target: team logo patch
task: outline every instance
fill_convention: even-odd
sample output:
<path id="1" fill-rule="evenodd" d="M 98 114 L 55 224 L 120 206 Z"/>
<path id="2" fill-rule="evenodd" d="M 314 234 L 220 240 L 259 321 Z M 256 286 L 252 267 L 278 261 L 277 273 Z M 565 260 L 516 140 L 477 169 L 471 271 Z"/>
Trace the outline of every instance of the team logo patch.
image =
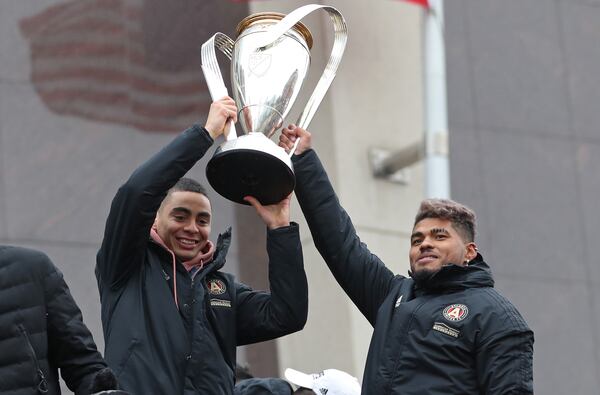
<path id="1" fill-rule="evenodd" d="M 468 313 L 468 309 L 466 305 L 462 304 L 453 304 L 448 306 L 443 310 L 443 314 L 444 318 L 450 321 L 455 322 L 461 321 L 467 317 Z"/>
<path id="2" fill-rule="evenodd" d="M 231 307 L 231 301 L 227 300 L 217 299 L 211 299 L 210 302 L 211 306 L 226 307 L 232 308 Z"/>
<path id="3" fill-rule="evenodd" d="M 452 337 L 454 338 L 458 338 L 460 334 L 460 331 L 440 322 L 435 322 L 432 329 L 439 332 Z"/>
<path id="4" fill-rule="evenodd" d="M 216 279 L 212 279 L 208 281 L 208 290 L 211 295 L 221 295 L 226 292 L 226 287 L 223 281 Z"/>

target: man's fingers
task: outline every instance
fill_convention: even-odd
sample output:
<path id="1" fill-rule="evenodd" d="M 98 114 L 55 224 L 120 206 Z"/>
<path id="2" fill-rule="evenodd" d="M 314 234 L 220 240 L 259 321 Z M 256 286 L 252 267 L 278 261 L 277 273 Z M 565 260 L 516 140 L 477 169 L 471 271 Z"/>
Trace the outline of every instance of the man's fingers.
<path id="1" fill-rule="evenodd" d="M 237 120 L 237 108 L 234 106 L 222 106 L 221 111 L 222 116 L 223 116 L 228 119 L 230 118 L 236 120 Z"/>
<path id="2" fill-rule="evenodd" d="M 227 120 L 223 129 L 223 135 L 227 138 L 229 134 L 231 131 L 231 123 L 229 122 Z"/>
<path id="3" fill-rule="evenodd" d="M 217 100 L 216 101 L 216 102 L 220 102 L 226 104 L 231 104 L 235 105 L 235 101 L 229 96 L 223 96 L 223 97 Z"/>
<path id="4" fill-rule="evenodd" d="M 229 96 L 225 96 L 211 103 L 208 116 L 205 127 L 213 139 L 216 139 L 219 135 L 223 134 L 227 135 L 231 128 L 229 122 L 231 120 L 235 123 L 237 120 L 237 108 L 233 99 Z"/>
<path id="5" fill-rule="evenodd" d="M 293 141 L 296 139 L 297 134 L 296 130 L 292 130 L 292 129 L 287 128 L 282 130 L 282 135 L 287 137 L 288 138 Z"/>
<path id="6" fill-rule="evenodd" d="M 286 136 L 282 134 L 280 137 L 280 143 L 281 143 L 285 145 L 285 148 L 290 148 L 293 146 L 293 142 Z"/>
<path id="7" fill-rule="evenodd" d="M 246 196 L 242 199 L 244 200 L 252 205 L 255 209 L 259 210 L 262 206 L 260 202 L 255 198 L 251 196 Z"/>
<path id="8" fill-rule="evenodd" d="M 294 192 L 290 192 L 290 194 L 288 194 L 285 198 L 284 197 L 280 203 L 285 204 L 289 204 L 290 200 L 291 202 L 292 194 Z"/>

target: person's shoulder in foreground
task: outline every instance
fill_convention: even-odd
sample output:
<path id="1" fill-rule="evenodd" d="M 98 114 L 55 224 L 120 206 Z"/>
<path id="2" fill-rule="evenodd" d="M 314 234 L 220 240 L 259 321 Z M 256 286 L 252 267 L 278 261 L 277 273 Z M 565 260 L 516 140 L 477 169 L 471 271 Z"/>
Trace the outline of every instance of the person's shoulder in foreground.
<path id="1" fill-rule="evenodd" d="M 106 364 L 97 349 L 90 332 L 83 322 L 81 313 L 72 297 L 60 271 L 43 252 L 27 248 L 10 246 L 0 246 L 0 340 L 0 378 L 0 393 L 15 393 L 19 391 L 53 394 L 61 393 L 58 378 L 59 372 L 70 389 L 78 394 L 86 394 L 93 391 L 99 373 L 107 371 Z M 116 383 L 110 389 L 117 389 Z"/>

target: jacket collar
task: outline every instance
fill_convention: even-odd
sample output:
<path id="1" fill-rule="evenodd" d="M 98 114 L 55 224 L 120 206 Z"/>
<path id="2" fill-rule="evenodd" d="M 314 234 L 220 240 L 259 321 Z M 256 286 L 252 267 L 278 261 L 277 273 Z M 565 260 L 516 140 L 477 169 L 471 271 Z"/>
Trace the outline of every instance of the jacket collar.
<path id="1" fill-rule="evenodd" d="M 486 263 L 480 253 L 466 265 L 449 264 L 443 267 L 437 272 L 433 273 L 430 277 L 420 281 L 415 281 L 414 287 L 415 293 L 419 294 L 430 293 L 440 293 L 465 289 L 469 288 L 490 287 L 495 286 L 490 267 Z"/>
<path id="2" fill-rule="evenodd" d="M 228 227 L 223 233 L 219 234 L 216 244 L 216 249 L 212 261 L 205 265 L 201 272 L 207 273 L 219 270 L 225 265 L 227 253 L 231 243 L 232 231 L 231 227 Z M 151 238 L 149 238 L 151 244 L 157 246 L 160 250 L 170 254 L 168 250 L 163 246 L 157 243 Z M 178 270 L 186 270 L 182 265 L 177 265 Z"/>

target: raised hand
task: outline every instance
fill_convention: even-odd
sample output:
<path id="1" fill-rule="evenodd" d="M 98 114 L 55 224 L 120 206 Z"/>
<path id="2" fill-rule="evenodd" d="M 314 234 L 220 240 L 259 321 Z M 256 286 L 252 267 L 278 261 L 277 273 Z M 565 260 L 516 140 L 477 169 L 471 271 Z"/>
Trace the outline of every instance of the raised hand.
<path id="1" fill-rule="evenodd" d="M 226 96 L 215 101 L 211 104 L 205 128 L 213 139 L 215 139 L 222 134 L 228 135 L 230 127 L 230 119 L 237 123 L 237 108 L 234 101 L 231 97 Z"/>
<path id="2" fill-rule="evenodd" d="M 244 197 L 244 200 L 251 204 L 255 209 L 258 214 L 269 229 L 275 229 L 280 227 L 289 226 L 290 222 L 290 212 L 289 205 L 290 207 L 291 193 L 281 201 L 275 204 L 264 206 L 255 198 L 251 196 Z"/>
<path id="3" fill-rule="evenodd" d="M 300 141 L 294 153 L 298 155 L 312 148 L 311 133 L 292 124 L 281 130 L 282 131 L 279 138 L 279 146 L 283 147 L 288 153 L 292 149 L 296 140 L 300 137 Z"/>

